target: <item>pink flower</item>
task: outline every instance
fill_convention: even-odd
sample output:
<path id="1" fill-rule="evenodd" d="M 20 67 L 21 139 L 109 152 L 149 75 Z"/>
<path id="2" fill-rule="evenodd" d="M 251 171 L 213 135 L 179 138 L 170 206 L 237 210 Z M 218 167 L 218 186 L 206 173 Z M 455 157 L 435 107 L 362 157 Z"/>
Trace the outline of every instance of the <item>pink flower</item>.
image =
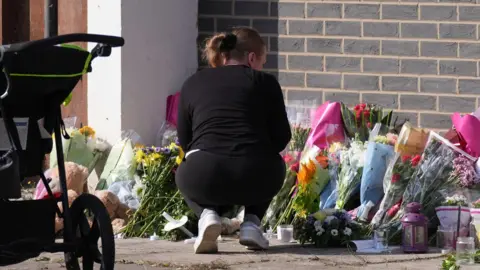
<path id="1" fill-rule="evenodd" d="M 392 178 L 391 183 L 393 184 L 399 181 L 401 177 L 401 175 L 397 173 L 396 173 L 392 175 Z"/>
<path id="2" fill-rule="evenodd" d="M 386 136 L 389 144 L 391 145 L 395 145 L 396 144 L 398 139 L 398 135 L 392 133 L 388 133 Z"/>
<path id="3" fill-rule="evenodd" d="M 292 156 L 289 154 L 285 154 L 283 158 L 285 163 L 287 163 L 287 164 L 292 162 L 294 160 Z"/>

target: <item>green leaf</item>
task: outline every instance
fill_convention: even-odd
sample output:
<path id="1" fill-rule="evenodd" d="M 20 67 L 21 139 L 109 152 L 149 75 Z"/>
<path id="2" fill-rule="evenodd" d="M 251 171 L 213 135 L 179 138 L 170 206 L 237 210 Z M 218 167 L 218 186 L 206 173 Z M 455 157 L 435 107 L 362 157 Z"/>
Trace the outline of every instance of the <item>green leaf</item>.
<path id="1" fill-rule="evenodd" d="M 387 113 L 387 115 L 383 117 L 383 120 L 382 118 L 381 123 L 387 126 L 390 126 L 393 114 L 393 111 L 389 111 L 391 112 Z"/>

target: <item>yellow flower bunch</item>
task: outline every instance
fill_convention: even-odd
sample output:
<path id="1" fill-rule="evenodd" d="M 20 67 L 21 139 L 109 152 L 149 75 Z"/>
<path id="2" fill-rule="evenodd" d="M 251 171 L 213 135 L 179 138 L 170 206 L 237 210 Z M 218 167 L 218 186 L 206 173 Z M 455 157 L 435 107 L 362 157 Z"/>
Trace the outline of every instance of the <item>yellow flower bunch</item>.
<path id="1" fill-rule="evenodd" d="M 93 138 L 95 135 L 95 130 L 89 126 L 83 126 L 83 127 L 79 129 L 79 132 L 86 137 L 88 137 Z"/>
<path id="2" fill-rule="evenodd" d="M 343 149 L 343 147 L 344 147 L 342 143 L 337 142 L 332 144 L 331 144 L 328 150 L 329 153 L 334 153 L 338 151 L 339 150 Z"/>

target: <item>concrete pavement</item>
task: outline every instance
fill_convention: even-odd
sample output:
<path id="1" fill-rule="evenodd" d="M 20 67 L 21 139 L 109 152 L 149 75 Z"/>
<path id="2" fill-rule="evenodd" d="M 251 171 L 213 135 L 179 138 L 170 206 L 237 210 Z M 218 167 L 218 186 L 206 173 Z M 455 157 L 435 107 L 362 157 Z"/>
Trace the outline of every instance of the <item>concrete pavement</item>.
<path id="1" fill-rule="evenodd" d="M 294 244 L 282 244 L 273 239 L 271 250 L 263 252 L 254 252 L 245 250 L 243 246 L 239 245 L 237 239 L 229 238 L 222 241 L 219 245 L 220 254 L 211 255 L 194 255 L 192 245 L 162 241 L 150 241 L 146 239 L 118 239 L 116 243 L 117 251 L 116 259 L 117 263 L 116 269 L 121 270 L 154 269 L 174 269 L 197 270 L 230 269 L 234 270 L 241 269 L 260 269 L 264 270 L 289 269 L 340 269 L 347 270 L 362 269 L 417 270 L 438 269 L 441 264 L 442 256 L 438 253 L 433 253 L 418 255 L 408 255 L 397 252 L 383 255 L 375 254 L 370 255 L 354 253 L 345 249 L 319 249 L 304 247 Z M 63 269 L 63 254 L 43 254 L 39 257 L 17 265 L 2 267 L 2 269 L 21 270 L 43 269 L 47 270 Z"/>

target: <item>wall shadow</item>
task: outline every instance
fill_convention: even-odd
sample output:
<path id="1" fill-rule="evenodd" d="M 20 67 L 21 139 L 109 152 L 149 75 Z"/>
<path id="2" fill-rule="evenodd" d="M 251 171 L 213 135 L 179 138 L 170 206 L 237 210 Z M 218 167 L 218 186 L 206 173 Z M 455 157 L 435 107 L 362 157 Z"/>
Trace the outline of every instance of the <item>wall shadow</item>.
<path id="1" fill-rule="evenodd" d="M 208 65 L 201 58 L 202 55 L 201 50 L 204 46 L 206 39 L 216 33 L 230 31 L 232 28 L 240 26 L 247 26 L 255 28 L 263 37 L 267 46 L 267 62 L 265 66 L 265 71 L 274 74 L 278 77 L 279 73 L 279 69 L 285 68 L 287 60 L 278 53 L 278 34 L 286 34 L 286 22 L 279 22 L 279 4 L 277 0 L 246 1 L 228 0 L 198 0 L 198 24 L 199 34 L 197 40 L 199 51 L 199 67 L 203 68 Z"/>

